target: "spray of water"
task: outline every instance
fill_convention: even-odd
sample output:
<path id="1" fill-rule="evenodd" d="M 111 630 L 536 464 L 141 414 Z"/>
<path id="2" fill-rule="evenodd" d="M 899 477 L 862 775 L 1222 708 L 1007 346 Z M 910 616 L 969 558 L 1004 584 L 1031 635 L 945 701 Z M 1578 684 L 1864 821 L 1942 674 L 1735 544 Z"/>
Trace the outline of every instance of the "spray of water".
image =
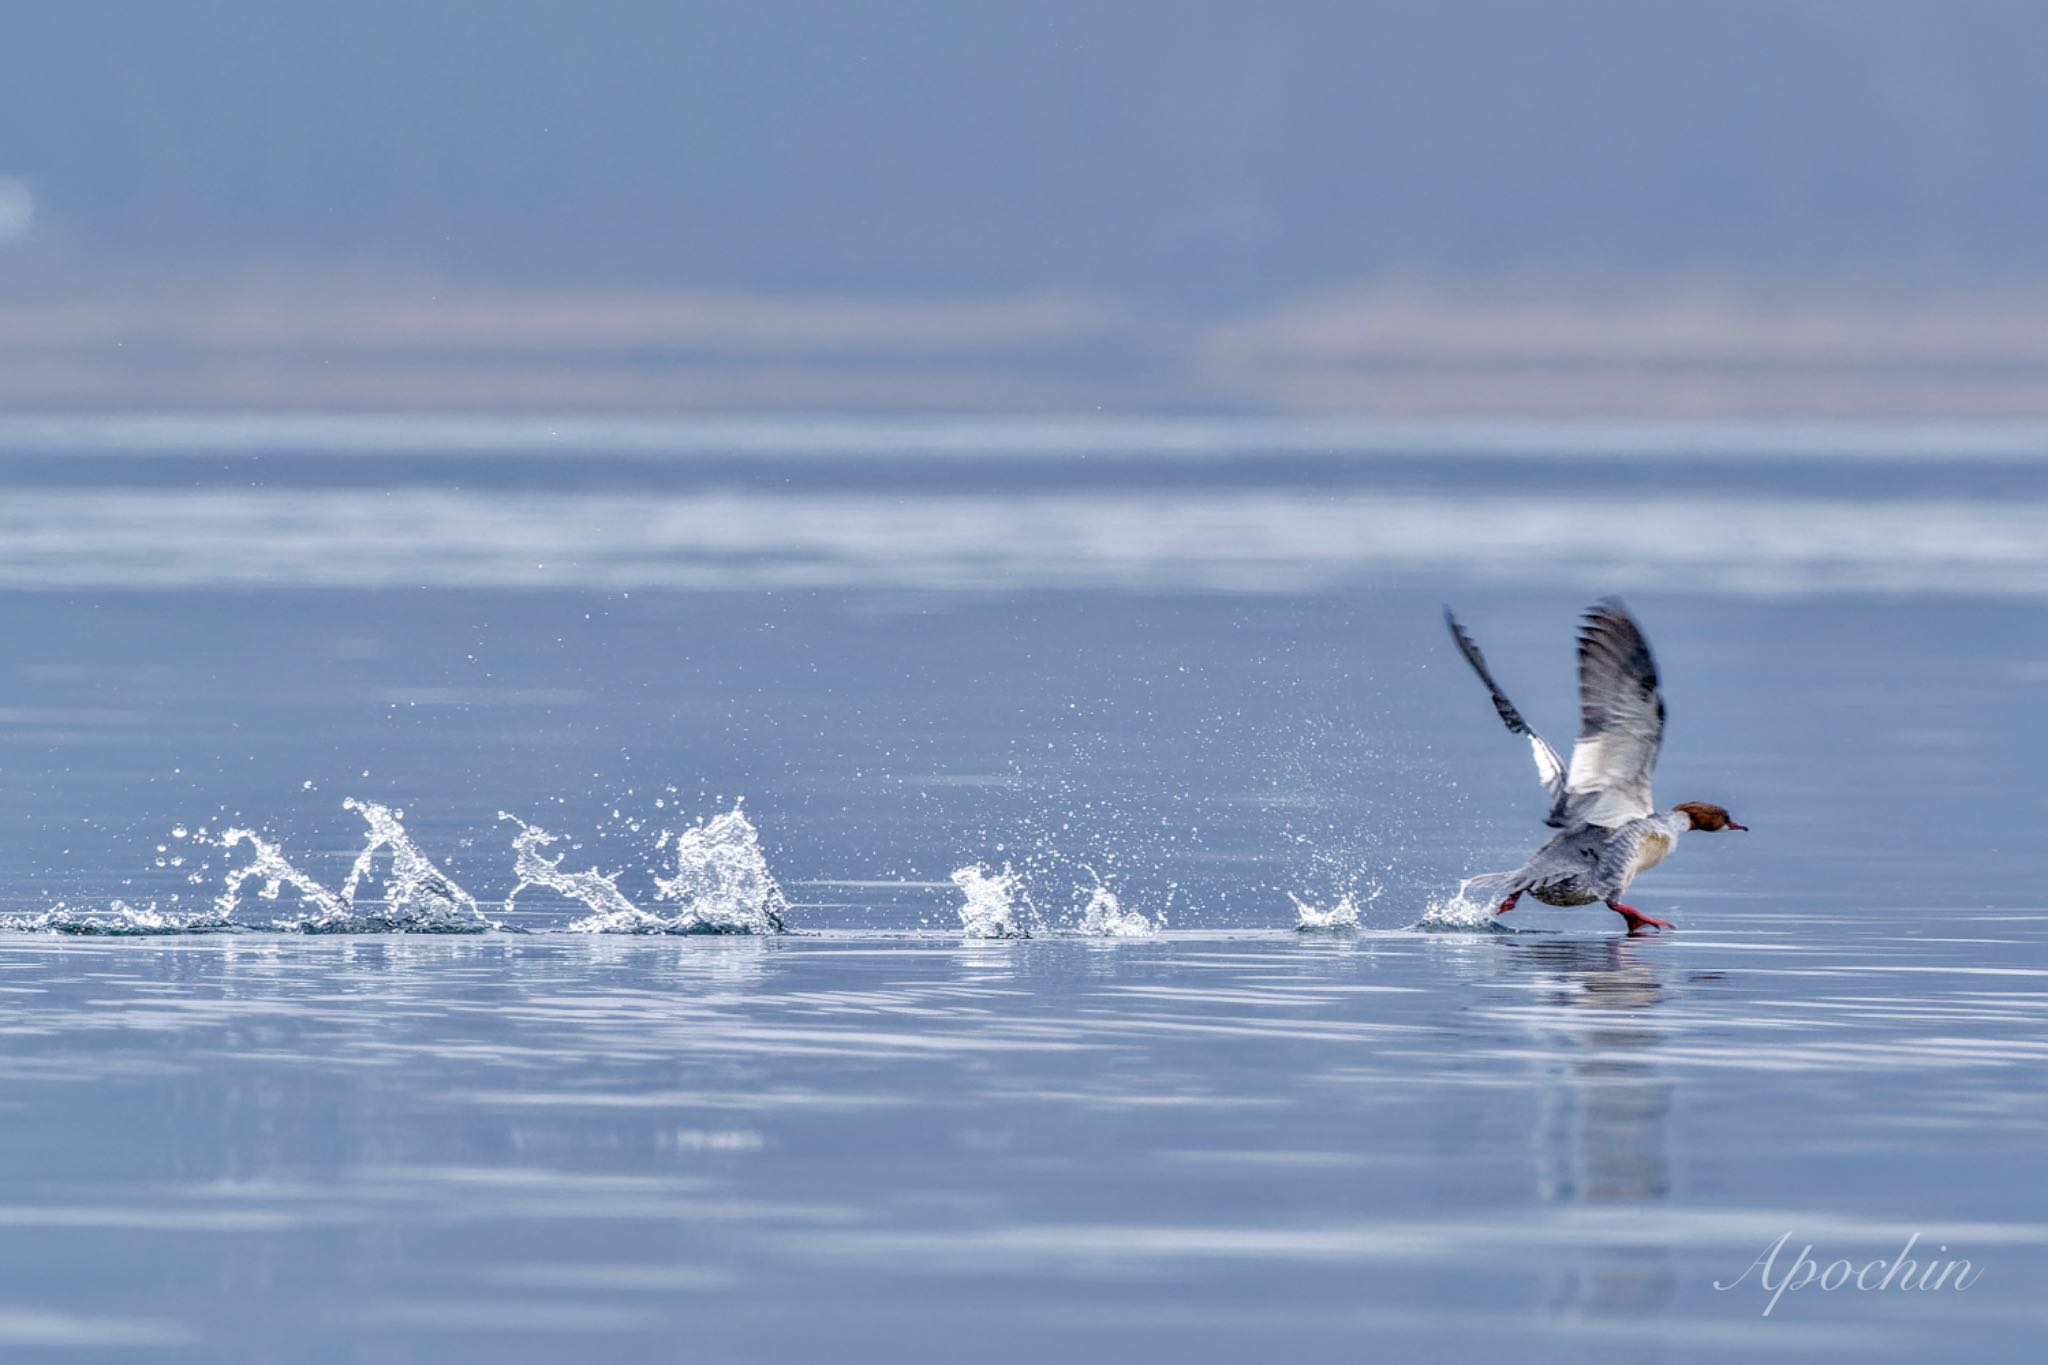
<path id="1" fill-rule="evenodd" d="M 1031 937 L 1029 922 L 1033 917 L 1016 874 L 1007 863 L 998 873 L 979 863 L 955 870 L 950 878 L 965 896 L 959 912 L 963 936 L 970 939 L 1021 939 Z"/>
<path id="2" fill-rule="evenodd" d="M 500 811 L 498 819 L 518 824 L 519 832 L 513 839 L 517 883 L 504 901 L 505 911 L 510 912 L 519 893 L 532 886 L 552 891 L 584 906 L 595 916 L 633 917 L 642 913 L 616 886 L 617 873 L 603 874 L 594 868 L 574 873 L 563 872 L 559 866 L 565 854 L 546 856 L 540 851 L 559 841 L 558 837 L 507 812 Z"/>
<path id="3" fill-rule="evenodd" d="M 61 904 L 38 914 L 0 914 L 0 931 L 111 935 L 199 933 L 255 928 L 307 933 L 470 933 L 507 927 L 489 920 L 474 897 L 431 860 L 406 832 L 402 810 L 352 798 L 343 804 L 369 824 L 368 836 L 338 892 L 296 867 L 279 844 L 252 829 L 236 827 L 197 836 L 226 850 L 247 850 L 248 860 L 230 869 L 210 909 L 188 912 L 114 903 L 108 908 L 83 910 Z M 558 838 L 503 811 L 499 817 L 519 825 L 512 844 L 517 882 L 504 903 L 509 911 L 522 891 L 538 885 L 583 905 L 589 913 L 567 927 L 576 933 L 769 934 L 785 931 L 788 902 L 767 866 L 756 829 L 738 806 L 671 837 L 675 872 L 654 882 L 658 910 L 639 907 L 616 886 L 617 874 L 562 871 L 562 855 L 544 852 Z M 251 886 L 256 899 L 276 903 L 290 893 L 297 913 L 253 923 L 244 918 Z"/>
<path id="4" fill-rule="evenodd" d="M 1455 895 L 1433 897 L 1426 902 L 1423 914 L 1413 927 L 1422 930 L 1471 932 L 1512 932 L 1511 927 L 1500 922 L 1497 911 L 1502 887 L 1512 883 L 1500 874 L 1489 874 L 1464 880 Z"/>
<path id="5" fill-rule="evenodd" d="M 538 854 L 539 843 L 532 844 L 532 862 L 559 880 L 531 879 L 577 898 L 594 912 L 568 926 L 571 932 L 643 934 L 778 934 L 786 931 L 787 900 L 768 867 L 756 829 L 738 806 L 674 836 L 675 874 L 657 878 L 655 897 L 676 907 L 670 912 L 634 906 L 602 873 L 565 874 Z M 522 880 L 534 868 L 521 869 Z"/>
<path id="6" fill-rule="evenodd" d="M 342 890 L 342 899 L 360 915 L 363 904 L 374 907 L 365 917 L 374 928 L 390 931 L 441 932 L 478 932 L 492 927 L 474 897 L 441 871 L 412 841 L 402 825 L 402 812 L 381 805 L 349 799 L 343 805 L 361 815 L 370 826 L 370 837 L 356 858 Z M 376 856 L 381 852 L 386 855 L 386 870 L 379 897 L 365 900 L 360 892 L 376 875 Z"/>
<path id="7" fill-rule="evenodd" d="M 1297 911 L 1296 929 L 1301 932 L 1342 932 L 1355 931 L 1361 927 L 1360 908 L 1355 895 L 1348 892 L 1330 906 L 1320 906 L 1290 892 L 1289 896 Z"/>
<path id="8" fill-rule="evenodd" d="M 786 929 L 787 900 L 769 869 L 755 828 L 738 806 L 676 836 L 674 847 L 677 867 L 674 877 L 657 879 L 657 897 L 680 905 L 678 916 L 694 923 L 698 932 L 779 933 Z"/>
<path id="9" fill-rule="evenodd" d="M 223 919 L 232 919 L 240 907 L 243 889 L 254 881 L 261 899 L 275 902 L 287 887 L 294 892 L 303 911 L 296 917 L 274 921 L 275 928 L 311 933 L 414 932 L 437 933 L 473 933 L 493 928 L 473 897 L 438 868 L 413 842 L 403 827 L 403 812 L 377 804 L 349 799 L 343 806 L 363 816 L 371 830 L 339 894 L 331 891 L 292 865 L 280 848 L 250 829 L 231 828 L 219 836 L 224 849 L 246 844 L 255 852 L 251 862 L 230 872 L 214 908 Z M 384 854 L 385 871 L 374 895 L 365 892 L 378 881 L 378 854 Z"/>
<path id="10" fill-rule="evenodd" d="M 1164 920 L 1157 921 L 1135 909 L 1125 909 L 1116 895 L 1099 881 L 1090 891 L 1075 927 L 1075 932 L 1087 936 L 1125 938 L 1154 936 L 1160 932 Z"/>
<path id="11" fill-rule="evenodd" d="M 334 917 L 347 913 L 339 897 L 296 869 L 282 854 L 281 848 L 250 829 L 236 827 L 222 831 L 219 844 L 229 850 L 245 844 L 255 853 L 253 859 L 242 867 L 230 870 L 215 905 L 221 914 L 232 917 L 241 906 L 243 889 L 252 882 L 258 885 L 258 895 L 266 901 L 277 902 L 287 887 L 294 891 L 311 917 Z"/>

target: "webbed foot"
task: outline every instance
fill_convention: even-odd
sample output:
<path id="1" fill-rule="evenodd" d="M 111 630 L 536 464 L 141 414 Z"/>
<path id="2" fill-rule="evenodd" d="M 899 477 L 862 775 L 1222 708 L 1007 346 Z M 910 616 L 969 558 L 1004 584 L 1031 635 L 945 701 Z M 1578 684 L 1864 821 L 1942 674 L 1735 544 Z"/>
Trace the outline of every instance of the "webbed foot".
<path id="1" fill-rule="evenodd" d="M 1631 936 L 1640 935 L 1646 928 L 1671 929 L 1676 927 L 1670 922 L 1644 915 L 1633 908 L 1614 900 L 1609 900 L 1604 903 L 1611 909 L 1623 916 L 1628 926 L 1627 932 Z"/>

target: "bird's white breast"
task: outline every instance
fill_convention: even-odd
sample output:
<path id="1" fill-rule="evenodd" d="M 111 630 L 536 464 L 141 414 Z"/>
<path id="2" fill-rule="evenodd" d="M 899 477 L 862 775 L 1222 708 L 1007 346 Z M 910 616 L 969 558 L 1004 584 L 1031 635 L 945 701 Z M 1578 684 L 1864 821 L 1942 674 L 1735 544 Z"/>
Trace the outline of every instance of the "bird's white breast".
<path id="1" fill-rule="evenodd" d="M 1655 831 L 1645 833 L 1637 845 L 1631 871 L 1632 876 L 1638 874 L 1662 861 L 1672 848 L 1674 841 L 1670 835 Z"/>

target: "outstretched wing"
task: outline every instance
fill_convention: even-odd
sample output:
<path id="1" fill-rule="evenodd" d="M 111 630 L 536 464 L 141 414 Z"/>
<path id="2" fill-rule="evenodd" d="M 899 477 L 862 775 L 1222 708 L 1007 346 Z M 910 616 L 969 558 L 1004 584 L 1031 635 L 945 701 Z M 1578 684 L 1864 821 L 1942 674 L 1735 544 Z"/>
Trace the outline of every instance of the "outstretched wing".
<path id="1" fill-rule="evenodd" d="M 1451 635 L 1463 656 L 1489 690 L 1497 711 L 1510 732 L 1528 737 L 1540 779 L 1552 801 L 1553 817 L 1549 823 L 1559 823 L 1555 815 L 1566 799 L 1566 770 L 1556 751 L 1529 726 L 1492 677 L 1476 644 L 1464 630 L 1447 606 L 1443 614 Z"/>
<path id="2" fill-rule="evenodd" d="M 1552 813 L 1552 825 L 1589 824 L 1612 828 L 1654 813 L 1651 795 L 1652 776 L 1663 736 L 1665 714 L 1655 662 L 1643 632 L 1618 599 L 1608 597 L 1588 611 L 1579 639 L 1579 682 L 1582 724 L 1562 793 Z"/>

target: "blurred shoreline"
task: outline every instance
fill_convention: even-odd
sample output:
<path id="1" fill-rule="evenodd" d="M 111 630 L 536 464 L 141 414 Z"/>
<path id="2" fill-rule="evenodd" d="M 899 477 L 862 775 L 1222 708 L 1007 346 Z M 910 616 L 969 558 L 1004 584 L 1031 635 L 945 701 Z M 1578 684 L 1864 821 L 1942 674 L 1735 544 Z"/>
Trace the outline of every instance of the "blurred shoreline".
<path id="1" fill-rule="evenodd" d="M 1786 297 L 1691 285 L 1451 291 L 1409 285 L 1332 290 L 1227 316 L 1170 318 L 1122 301 L 1061 293 L 935 298 L 484 287 L 358 271 L 273 270 L 179 279 L 90 277 L 75 268 L 39 275 L 18 258 L 0 276 L 0 410 L 47 412 L 227 410 L 428 413 L 895 413 L 1337 415 L 1390 419 L 2014 421 L 2048 418 L 2048 313 L 2026 298 Z"/>

